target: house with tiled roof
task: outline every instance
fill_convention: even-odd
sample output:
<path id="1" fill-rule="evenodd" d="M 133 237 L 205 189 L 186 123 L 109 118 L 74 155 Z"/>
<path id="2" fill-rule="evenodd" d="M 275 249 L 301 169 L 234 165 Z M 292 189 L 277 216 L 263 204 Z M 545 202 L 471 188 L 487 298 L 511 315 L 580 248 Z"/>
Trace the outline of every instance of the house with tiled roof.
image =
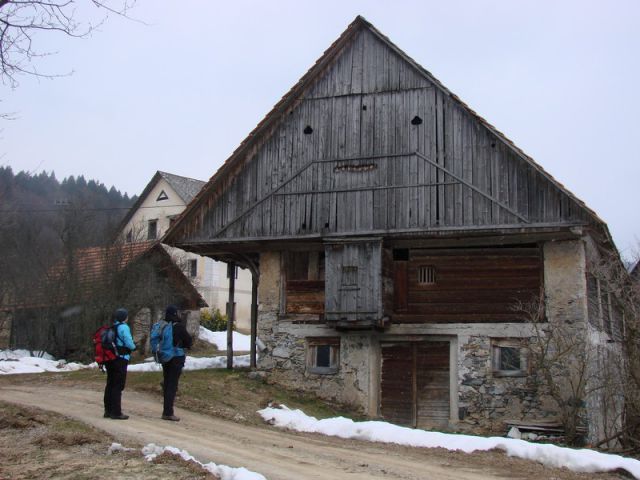
<path id="1" fill-rule="evenodd" d="M 199 192 L 206 182 L 195 179 L 159 171 L 157 171 L 148 183 L 134 204 L 123 219 L 118 229 L 117 242 L 132 243 L 160 240 L 175 220 Z M 229 287 L 227 265 L 209 258 L 175 248 L 167 247 L 177 265 L 181 268 L 211 309 L 219 309 L 224 315 L 228 301 Z M 236 328 L 241 331 L 248 332 L 250 327 L 251 276 L 248 270 L 234 269 L 235 280 Z"/>
<path id="2" fill-rule="evenodd" d="M 48 271 L 48 275 L 25 296 L 3 306 L 4 313 L 11 317 L 10 347 L 46 351 L 61 358 L 86 358 L 90 347 L 88 340 L 99 325 L 110 323 L 110 316 L 115 308 L 125 306 L 128 310 L 133 335 L 139 350 L 144 353 L 148 347 L 148 337 L 152 320 L 161 316 L 168 304 L 175 304 L 185 311 L 195 311 L 196 318 L 190 323 L 196 327 L 200 309 L 207 304 L 183 272 L 177 266 L 166 248 L 156 241 L 119 244 L 106 247 L 89 247 L 75 250 L 58 262 Z"/>

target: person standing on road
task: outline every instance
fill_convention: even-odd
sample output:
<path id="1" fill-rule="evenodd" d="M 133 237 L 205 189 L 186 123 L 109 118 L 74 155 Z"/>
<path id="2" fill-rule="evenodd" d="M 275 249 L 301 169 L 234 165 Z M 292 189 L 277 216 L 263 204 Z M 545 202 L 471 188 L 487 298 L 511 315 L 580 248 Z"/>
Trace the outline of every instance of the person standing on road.
<path id="1" fill-rule="evenodd" d="M 178 309 L 175 305 L 169 305 L 166 310 L 165 315 L 165 320 L 172 328 L 172 336 L 173 354 L 170 360 L 162 363 L 163 375 L 163 396 L 164 394 L 162 420 L 179 421 L 179 417 L 174 415 L 174 405 L 175 397 L 177 392 L 179 379 L 184 366 L 186 357 L 185 350 L 191 348 L 193 341 L 191 336 L 187 331 L 185 322 L 181 319 Z"/>
<path id="2" fill-rule="evenodd" d="M 116 338 L 115 342 L 117 358 L 105 363 L 107 374 L 107 381 L 104 394 L 104 417 L 119 420 L 126 420 L 130 416 L 122 414 L 121 401 L 122 392 L 125 387 L 128 364 L 130 359 L 130 353 L 136 349 L 131 333 L 130 326 L 126 323 L 128 319 L 128 311 L 124 308 L 118 308 L 113 315 L 113 326 Z"/>

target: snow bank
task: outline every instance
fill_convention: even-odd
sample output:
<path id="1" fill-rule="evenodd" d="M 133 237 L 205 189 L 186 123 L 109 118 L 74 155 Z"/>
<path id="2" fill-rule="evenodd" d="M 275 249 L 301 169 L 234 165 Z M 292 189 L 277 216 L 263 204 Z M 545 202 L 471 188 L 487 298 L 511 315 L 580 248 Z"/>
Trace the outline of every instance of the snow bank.
<path id="1" fill-rule="evenodd" d="M 91 367 L 78 363 L 68 363 L 64 360 L 55 360 L 52 356 L 45 352 L 33 352 L 36 356 L 32 356 L 32 352 L 25 350 L 0 350 L 0 375 L 52 372 L 65 372 L 74 371 Z"/>
<path id="2" fill-rule="evenodd" d="M 88 368 L 97 369 L 98 365 L 94 362 L 87 365 L 76 363 L 69 363 L 64 360 L 56 360 L 49 354 L 42 352 L 34 352 L 43 356 L 31 356 L 31 352 L 24 350 L 0 350 L 0 375 L 7 374 L 18 374 L 52 372 L 69 372 Z M 186 358 L 184 370 L 196 370 L 216 368 L 226 368 L 226 356 L 207 357 L 203 358 L 187 356 Z M 128 365 L 128 371 L 135 372 L 142 372 L 161 371 L 162 367 L 151 358 L 147 358 L 144 363 Z M 234 367 L 248 367 L 250 363 L 249 355 L 235 356 L 233 362 Z"/>
<path id="3" fill-rule="evenodd" d="M 217 476 L 222 480 L 267 480 L 264 476 L 255 472 L 250 471 L 243 467 L 235 468 L 224 465 L 217 465 L 213 462 L 203 464 L 192 456 L 186 451 L 171 446 L 161 447 L 151 443 L 142 448 L 142 453 L 148 461 L 151 461 L 161 454 L 167 452 L 179 456 L 186 461 L 191 461 L 196 463 L 206 470 Z"/>
<path id="4" fill-rule="evenodd" d="M 606 454 L 587 449 L 572 449 L 549 444 L 536 444 L 521 440 L 498 437 L 482 437 L 426 431 L 393 425 L 385 422 L 375 421 L 357 422 L 341 417 L 318 420 L 305 414 L 300 410 L 291 410 L 283 406 L 279 408 L 266 408 L 258 412 L 266 421 L 278 427 L 291 429 L 296 431 L 320 433 L 325 435 L 369 441 L 391 443 L 416 447 L 443 448 L 462 451 L 468 453 L 479 450 L 484 451 L 495 448 L 504 450 L 508 455 L 538 462 L 551 467 L 564 467 L 577 472 L 600 472 L 623 469 L 632 474 L 636 479 L 640 479 L 640 461 L 616 455 Z"/>
<path id="5" fill-rule="evenodd" d="M 226 368 L 226 364 L 227 360 L 226 356 L 202 357 L 204 358 L 187 356 L 185 362 L 184 370 L 196 370 L 218 368 Z M 161 364 L 157 364 L 152 358 L 147 358 L 144 363 L 136 364 L 130 364 L 128 367 L 128 371 L 133 372 L 144 372 L 161 371 L 162 367 Z M 233 363 L 234 367 L 249 367 L 250 363 L 249 355 L 245 355 L 241 356 L 235 356 L 233 359 Z"/>
<path id="6" fill-rule="evenodd" d="M 218 332 L 214 332 L 201 326 L 199 328 L 198 337 L 202 340 L 215 345 L 219 350 L 226 350 L 227 340 L 227 331 Z M 251 343 L 249 335 L 242 334 L 234 331 L 232 332 L 233 338 L 233 349 L 239 351 L 249 351 Z"/>

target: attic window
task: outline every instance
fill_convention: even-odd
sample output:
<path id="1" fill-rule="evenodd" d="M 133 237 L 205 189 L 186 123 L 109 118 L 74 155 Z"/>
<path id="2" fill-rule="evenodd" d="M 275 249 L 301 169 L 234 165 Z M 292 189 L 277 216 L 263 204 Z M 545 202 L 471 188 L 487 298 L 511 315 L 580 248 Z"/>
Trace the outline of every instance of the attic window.
<path id="1" fill-rule="evenodd" d="M 303 131 L 304 134 L 308 135 L 312 133 L 313 131 L 312 127 L 308 125 L 307 125 Z"/>
<path id="2" fill-rule="evenodd" d="M 169 198 L 165 191 L 163 189 L 158 196 L 156 200 L 157 201 L 161 201 L 166 200 Z"/>
<path id="3" fill-rule="evenodd" d="M 419 125 L 423 123 L 423 121 L 420 117 L 416 115 L 411 121 L 411 124 L 414 125 Z"/>
<path id="4" fill-rule="evenodd" d="M 436 271 L 434 266 L 420 266 L 418 269 L 418 284 L 423 286 L 428 285 L 432 285 L 436 283 Z"/>

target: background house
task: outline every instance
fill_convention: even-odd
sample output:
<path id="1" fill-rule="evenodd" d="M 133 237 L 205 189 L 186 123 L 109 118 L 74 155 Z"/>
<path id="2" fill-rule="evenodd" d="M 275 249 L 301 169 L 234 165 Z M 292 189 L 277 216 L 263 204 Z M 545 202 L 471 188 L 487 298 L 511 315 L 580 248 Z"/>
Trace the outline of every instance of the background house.
<path id="1" fill-rule="evenodd" d="M 46 351 L 59 358 L 87 360 L 92 354 L 92 346 L 88 340 L 100 325 L 110 324 L 113 310 L 124 305 L 129 311 L 129 321 L 135 341 L 142 353 L 148 352 L 148 337 L 152 321 L 163 313 L 167 305 L 172 303 L 196 315 L 190 324 L 197 330 L 199 310 L 206 305 L 201 296 L 174 262 L 163 246 L 157 242 L 142 242 L 104 247 L 93 247 L 76 250 L 49 270 L 48 276 L 22 298 L 16 298 L 12 304 L 3 306 L 3 311 L 10 320 L 10 347 Z"/>
<path id="2" fill-rule="evenodd" d="M 199 191 L 206 182 L 158 171 L 152 178 L 123 220 L 118 231 L 118 238 L 120 242 L 131 243 L 159 240 Z M 176 263 L 180 267 L 202 296 L 210 308 L 218 308 L 224 315 L 228 298 L 228 278 L 227 265 L 199 255 L 175 248 L 168 248 Z M 250 327 L 251 276 L 247 270 L 236 269 L 236 287 L 235 292 L 236 314 L 236 327 L 239 331 L 248 332 Z"/>
<path id="3" fill-rule="evenodd" d="M 505 432 L 507 421 L 559 421 L 572 438 L 584 427 L 591 441 L 609 437 L 623 422 L 624 362 L 622 309 L 597 273 L 601 264 L 622 265 L 606 225 L 596 214 L 364 19 L 359 16 L 254 130 L 210 180 L 168 233 L 165 241 L 176 247 L 246 265 L 259 282 L 257 334 L 266 346 L 257 363 L 276 382 L 360 407 L 366 414 L 410 426 Z"/>

